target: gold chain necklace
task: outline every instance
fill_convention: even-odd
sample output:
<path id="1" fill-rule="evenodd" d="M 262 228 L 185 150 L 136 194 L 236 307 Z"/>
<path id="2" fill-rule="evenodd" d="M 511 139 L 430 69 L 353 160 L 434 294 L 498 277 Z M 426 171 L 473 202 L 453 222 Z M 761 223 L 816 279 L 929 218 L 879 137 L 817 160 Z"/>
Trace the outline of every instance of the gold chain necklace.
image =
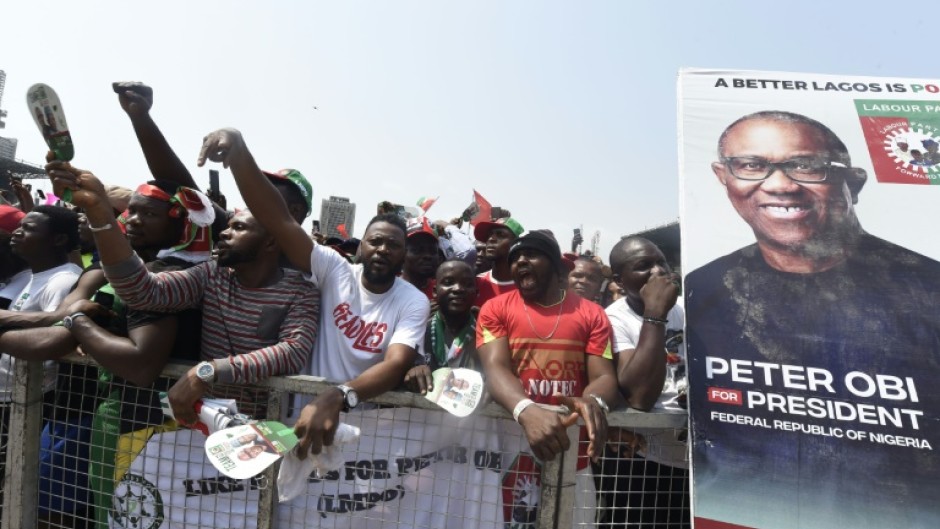
<path id="1" fill-rule="evenodd" d="M 559 308 L 555 323 L 553 328 L 546 338 L 541 336 L 537 331 L 530 316 L 527 306 L 528 305 L 523 299 L 523 305 L 526 316 L 531 329 L 534 335 L 543 341 L 548 341 L 553 337 L 559 326 L 563 308 L 563 304 L 566 298 L 566 291 L 562 291 L 562 299 L 558 302 Z"/>

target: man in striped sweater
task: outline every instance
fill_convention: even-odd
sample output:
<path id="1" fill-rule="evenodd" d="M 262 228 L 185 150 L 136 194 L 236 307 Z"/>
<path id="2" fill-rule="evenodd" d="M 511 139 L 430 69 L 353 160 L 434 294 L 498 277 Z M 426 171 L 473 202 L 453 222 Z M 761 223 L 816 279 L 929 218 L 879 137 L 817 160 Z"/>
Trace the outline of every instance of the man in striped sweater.
<path id="1" fill-rule="evenodd" d="M 206 262 L 185 270 L 156 273 L 150 272 L 132 249 L 119 228 L 102 185 L 90 172 L 67 166 L 53 173 L 55 190 L 72 189 L 73 203 L 84 209 L 95 237 L 104 271 L 114 289 L 129 307 L 143 310 L 172 312 L 201 307 L 203 314 L 201 354 L 204 361 L 194 367 L 169 390 L 169 399 L 177 421 L 185 425 L 198 421 L 192 405 L 216 384 L 251 384 L 269 376 L 298 374 L 305 366 L 316 337 L 319 311 L 319 293 L 299 272 L 279 267 L 280 248 L 275 240 L 247 210 L 236 213 L 229 221 L 227 229 L 220 234 L 218 261 Z"/>

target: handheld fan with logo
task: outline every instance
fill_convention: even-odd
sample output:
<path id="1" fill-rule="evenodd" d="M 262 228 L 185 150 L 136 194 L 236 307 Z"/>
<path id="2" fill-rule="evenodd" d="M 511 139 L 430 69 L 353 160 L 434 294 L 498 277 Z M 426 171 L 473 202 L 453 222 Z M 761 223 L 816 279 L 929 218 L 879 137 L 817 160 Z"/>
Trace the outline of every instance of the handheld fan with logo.
<path id="1" fill-rule="evenodd" d="M 277 461 L 297 445 L 298 439 L 294 433 L 293 428 L 276 421 L 261 421 L 254 423 L 240 425 L 215 432 L 207 438 L 205 445 L 206 455 L 213 466 L 223 474 L 234 479 L 248 479 L 262 472 Z"/>
<path id="2" fill-rule="evenodd" d="M 480 373 L 471 369 L 463 368 L 441 368 L 432 372 L 433 384 L 433 390 L 428 392 L 425 397 L 453 415 L 460 417 L 465 417 L 473 413 L 483 400 L 484 388 L 484 383 Z"/>
<path id="3" fill-rule="evenodd" d="M 60 99 L 54 90 L 47 85 L 40 83 L 31 86 L 27 92 L 27 102 L 30 112 L 48 147 L 54 154 L 56 160 L 65 161 L 71 161 L 74 156 L 74 147 Z M 60 198 L 68 202 L 71 202 L 71 190 L 65 190 Z"/>

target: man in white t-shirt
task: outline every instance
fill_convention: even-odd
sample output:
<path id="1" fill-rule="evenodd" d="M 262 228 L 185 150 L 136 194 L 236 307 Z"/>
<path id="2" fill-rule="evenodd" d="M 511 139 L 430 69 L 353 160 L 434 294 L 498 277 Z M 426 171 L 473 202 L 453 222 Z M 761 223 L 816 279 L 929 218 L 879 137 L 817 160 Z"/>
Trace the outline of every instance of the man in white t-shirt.
<path id="1" fill-rule="evenodd" d="M 69 251 L 78 246 L 78 215 L 68 209 L 50 206 L 38 206 L 22 219 L 19 227 L 13 232 L 10 242 L 13 253 L 27 263 L 31 274 L 24 288 L 13 297 L 8 310 L 0 310 L 0 326 L 7 328 L 44 326 L 53 323 L 19 315 L 19 312 L 53 312 L 70 291 L 81 273 L 81 268 L 68 260 Z M 15 360 L 5 352 L 0 358 L 0 401 L 9 401 Z M 47 362 L 44 378 L 44 390 L 51 389 L 55 382 L 55 366 L 53 362 Z"/>
<path id="2" fill-rule="evenodd" d="M 349 264 L 339 253 L 314 243 L 300 225 L 291 217 L 281 196 L 259 169 L 239 132 L 233 129 L 223 129 L 209 134 L 204 142 L 198 163 L 202 166 L 207 159 L 222 163 L 231 169 L 242 196 L 255 217 L 274 237 L 294 266 L 306 274 L 321 291 L 321 326 L 310 365 L 312 374 L 336 381 L 347 381 L 332 391 L 324 391 L 302 410 L 295 429 L 300 441 L 297 454 L 304 458 L 308 452 L 319 454 L 323 446 L 332 444 L 340 413 L 356 407 L 361 399 L 368 399 L 397 387 L 415 362 L 418 346 L 422 343 L 429 312 L 429 300 L 415 288 L 398 277 L 405 257 L 406 224 L 396 215 L 379 215 L 371 220 L 361 241 L 358 265 Z"/>
<path id="3" fill-rule="evenodd" d="M 24 261 L 30 274 L 25 286 L 13 296 L 8 310 L 0 310 L 0 327 L 8 329 L 47 326 L 55 321 L 55 316 L 45 317 L 44 313 L 52 313 L 67 296 L 81 273 L 81 268 L 69 262 L 68 254 L 79 245 L 78 218 L 77 214 L 65 208 L 49 206 L 37 206 L 22 219 L 10 238 L 12 253 Z M 0 408 L 8 406 L 12 396 L 15 358 L 3 352 L 0 356 Z M 40 469 L 40 486 L 49 488 L 50 460 L 53 455 L 79 457 L 73 450 L 66 455 L 63 442 L 54 451 L 46 442 L 49 425 L 44 429 Z M 5 471 L 5 464 L 9 413 L 0 410 L 0 477 Z M 60 501 L 54 510 L 65 511 L 65 505 L 74 510 L 74 487 L 60 487 Z M 48 392 L 54 387 L 56 380 L 55 362 L 48 361 L 45 366 L 43 389 Z M 50 510 L 48 503 L 41 502 L 40 517 L 45 518 Z M 67 473 L 67 477 L 58 479 L 73 482 L 74 472 Z M 14 339 L 5 341 L 5 345 L 19 342 Z"/>
<path id="4" fill-rule="evenodd" d="M 683 338 L 684 312 L 676 303 L 679 292 L 679 277 L 673 273 L 660 249 L 650 241 L 639 237 L 629 237 L 620 241 L 611 251 L 610 264 L 616 281 L 626 294 L 605 309 L 612 326 L 620 387 L 629 406 L 641 410 L 684 410 L 686 406 L 686 358 Z M 689 527 L 688 466 L 687 432 L 683 429 L 638 428 L 616 432 L 610 438 L 620 442 L 610 447 L 597 475 L 607 478 L 601 487 L 604 505 L 610 507 L 603 521 L 614 526 L 632 525 L 677 528 Z"/>

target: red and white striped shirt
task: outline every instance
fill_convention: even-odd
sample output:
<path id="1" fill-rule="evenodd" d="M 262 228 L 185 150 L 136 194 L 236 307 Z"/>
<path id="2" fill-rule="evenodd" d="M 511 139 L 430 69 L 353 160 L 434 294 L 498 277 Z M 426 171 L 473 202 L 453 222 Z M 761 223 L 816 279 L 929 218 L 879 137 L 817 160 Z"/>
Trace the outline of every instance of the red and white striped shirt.
<path id="1" fill-rule="evenodd" d="M 216 261 L 208 261 L 184 270 L 156 273 L 150 272 L 136 255 L 120 263 L 103 267 L 105 273 L 116 292 L 128 306 L 141 310 L 175 312 L 189 308 L 201 308 L 203 315 L 201 343 L 201 356 L 207 360 L 228 359 L 228 363 L 216 362 L 216 372 L 220 383 L 251 383 L 275 375 L 299 374 L 308 362 L 316 339 L 320 306 L 319 291 L 296 270 L 283 269 L 283 278 L 275 284 L 261 288 L 249 288 L 239 285 L 232 268 L 218 267 Z"/>

